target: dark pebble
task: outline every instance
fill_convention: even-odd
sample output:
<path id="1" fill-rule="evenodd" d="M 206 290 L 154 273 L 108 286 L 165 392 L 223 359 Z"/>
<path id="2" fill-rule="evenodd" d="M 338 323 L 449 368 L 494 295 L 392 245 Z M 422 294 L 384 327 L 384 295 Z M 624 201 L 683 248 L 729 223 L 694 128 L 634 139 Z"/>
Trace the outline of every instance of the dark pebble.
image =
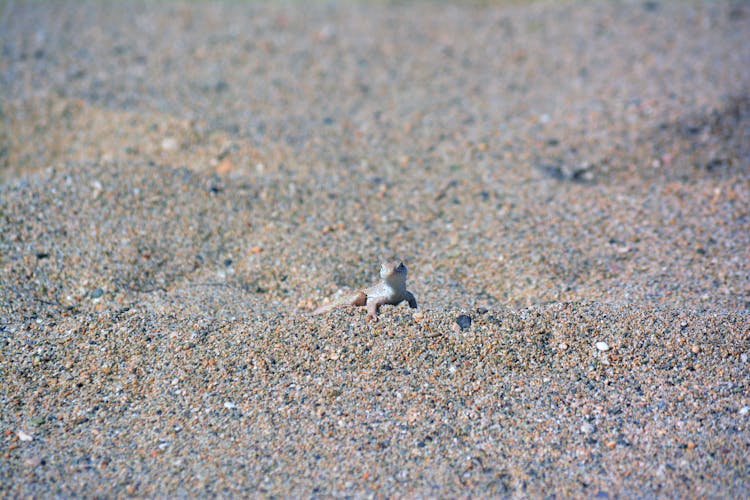
<path id="1" fill-rule="evenodd" d="M 456 322 L 462 330 L 466 330 L 466 329 L 470 328 L 471 324 L 472 321 L 470 316 L 463 314 L 456 318 Z"/>

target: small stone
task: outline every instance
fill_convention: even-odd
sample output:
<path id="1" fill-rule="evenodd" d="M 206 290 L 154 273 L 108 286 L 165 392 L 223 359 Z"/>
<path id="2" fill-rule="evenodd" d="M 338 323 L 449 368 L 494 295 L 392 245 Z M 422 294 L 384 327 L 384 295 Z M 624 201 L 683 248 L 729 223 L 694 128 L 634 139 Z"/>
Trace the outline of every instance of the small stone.
<path id="1" fill-rule="evenodd" d="M 100 195 L 103 189 L 103 186 L 100 181 L 96 180 L 95 180 L 90 183 L 91 189 L 91 198 L 93 199 L 97 199 Z"/>
<path id="2" fill-rule="evenodd" d="M 413 313 L 412 318 L 415 321 L 422 321 L 424 318 L 424 313 L 420 311 Z"/>
<path id="3" fill-rule="evenodd" d="M 45 418 L 42 416 L 37 416 L 29 419 L 29 424 L 36 427 L 41 425 L 45 422 Z"/>
<path id="4" fill-rule="evenodd" d="M 596 342 L 596 348 L 600 351 L 605 352 L 603 351 L 607 351 L 611 348 L 610 347 L 606 342 L 603 342 L 599 341 L 601 342 Z"/>
<path id="5" fill-rule="evenodd" d="M 177 139 L 173 137 L 166 137 L 161 141 L 161 146 L 162 150 L 169 152 L 177 150 L 179 145 Z"/>
<path id="6" fill-rule="evenodd" d="M 20 441 L 28 442 L 33 440 L 33 436 L 32 436 L 28 434 L 23 431 L 18 431 L 17 435 Z"/>
<path id="7" fill-rule="evenodd" d="M 41 457 L 37 456 L 32 456 L 25 461 L 25 465 L 30 468 L 34 468 L 44 464 L 44 460 Z"/>
<path id="8" fill-rule="evenodd" d="M 595 432 L 596 430 L 595 426 L 593 424 L 587 422 L 583 424 L 582 424 L 580 428 L 580 431 L 585 434 L 591 434 Z"/>
<path id="9" fill-rule="evenodd" d="M 740 415 L 745 416 L 749 414 L 750 412 L 750 407 L 746 406 L 743 407 L 739 409 L 739 413 Z"/>
<path id="10" fill-rule="evenodd" d="M 234 169 L 234 165 L 229 158 L 223 158 L 216 166 L 216 172 L 221 175 L 226 174 L 230 172 Z"/>
<path id="11" fill-rule="evenodd" d="M 698 354 L 700 351 L 701 350 L 699 345 L 692 345 L 690 349 L 693 354 Z"/>
<path id="12" fill-rule="evenodd" d="M 334 37 L 336 33 L 335 29 L 332 25 L 328 24 L 322 27 L 315 35 L 316 40 L 321 42 L 325 42 L 330 40 Z M 331 118 L 326 118 L 327 120 Z"/>
<path id="13" fill-rule="evenodd" d="M 569 346 L 565 343 L 560 343 L 558 346 L 559 350 L 563 351 L 567 349 L 568 347 Z"/>
<path id="14" fill-rule="evenodd" d="M 238 407 L 232 402 L 225 402 L 223 406 L 227 409 L 235 409 Z"/>
<path id="15" fill-rule="evenodd" d="M 104 293 L 103 289 L 101 288 L 97 288 L 91 292 L 91 297 L 94 299 L 100 298 Z"/>
<path id="16" fill-rule="evenodd" d="M 465 330 L 470 328 L 472 321 L 470 316 L 463 314 L 456 318 L 456 323 L 460 328 L 461 330 Z"/>

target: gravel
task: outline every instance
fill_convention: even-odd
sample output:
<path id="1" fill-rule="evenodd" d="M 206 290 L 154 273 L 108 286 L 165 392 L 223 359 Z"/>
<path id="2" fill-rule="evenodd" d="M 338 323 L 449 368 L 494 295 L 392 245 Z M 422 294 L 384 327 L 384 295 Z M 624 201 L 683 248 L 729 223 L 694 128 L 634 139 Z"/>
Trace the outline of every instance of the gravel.
<path id="1" fill-rule="evenodd" d="M 750 364 L 750 7 L 738 1 L 536 2 L 260 4 L 174 1 L 166 2 L 4 2 L 0 9 L 0 490 L 4 496 L 369 496 L 747 497 L 750 492 Z M 361 308 L 309 315 L 326 298 L 372 282 L 383 258 L 404 260 L 420 309 L 384 306 L 378 322 L 367 322 Z"/>

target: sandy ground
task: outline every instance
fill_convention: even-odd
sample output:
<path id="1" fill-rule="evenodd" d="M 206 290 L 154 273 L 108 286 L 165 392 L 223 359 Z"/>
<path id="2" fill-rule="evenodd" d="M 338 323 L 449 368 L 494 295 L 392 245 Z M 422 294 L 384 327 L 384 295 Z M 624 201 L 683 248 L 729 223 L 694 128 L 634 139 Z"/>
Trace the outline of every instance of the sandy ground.
<path id="1" fill-rule="evenodd" d="M 585 497 L 748 497 L 750 490 L 750 7 L 745 1 L 645 1 L 425 3 L 249 4 L 238 2 L 2 2 L 0 17 L 0 497 L 128 496 Z M 420 308 L 384 307 L 379 323 L 366 322 L 361 308 L 312 317 L 310 311 L 333 295 L 371 283 L 383 258 L 403 259 Z"/>

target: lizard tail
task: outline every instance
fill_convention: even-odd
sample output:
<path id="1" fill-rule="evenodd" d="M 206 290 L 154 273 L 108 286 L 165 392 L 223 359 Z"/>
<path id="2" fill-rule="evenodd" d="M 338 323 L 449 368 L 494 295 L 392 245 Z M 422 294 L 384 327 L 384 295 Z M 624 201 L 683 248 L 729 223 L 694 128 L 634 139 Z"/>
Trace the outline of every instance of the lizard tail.
<path id="1" fill-rule="evenodd" d="M 334 309 L 343 306 L 363 306 L 366 302 L 366 295 L 363 291 L 358 293 L 352 294 L 333 301 L 327 304 L 321 306 L 314 310 L 312 314 L 315 315 L 323 314 L 329 312 Z"/>
<path id="2" fill-rule="evenodd" d="M 322 314 L 329 312 L 339 305 L 336 301 L 323 305 L 315 309 L 312 313 L 313 315 L 317 315 Z"/>

